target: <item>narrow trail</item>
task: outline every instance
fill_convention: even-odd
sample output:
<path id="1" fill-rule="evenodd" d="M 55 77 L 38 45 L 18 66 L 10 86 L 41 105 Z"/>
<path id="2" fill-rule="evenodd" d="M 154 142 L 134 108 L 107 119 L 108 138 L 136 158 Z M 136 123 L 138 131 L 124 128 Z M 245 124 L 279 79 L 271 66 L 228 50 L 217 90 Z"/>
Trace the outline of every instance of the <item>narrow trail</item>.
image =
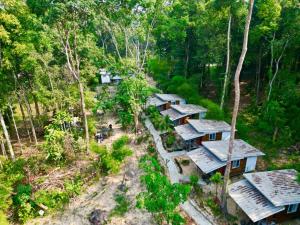
<path id="1" fill-rule="evenodd" d="M 141 173 L 138 167 L 138 159 L 147 152 L 145 152 L 146 147 L 142 144 L 141 145 L 129 144 L 134 153 L 131 157 L 127 158 L 124 163 L 118 174 L 101 178 L 98 182 L 86 188 L 86 190 L 80 195 L 72 200 L 66 208 L 61 212 L 41 218 L 34 219 L 28 222 L 27 225 L 90 225 L 89 216 L 93 210 L 98 209 L 105 211 L 109 214 L 116 205 L 114 198 L 114 195 L 119 192 L 118 187 L 122 182 L 125 172 L 125 183 L 128 190 L 126 194 L 131 203 L 129 211 L 123 216 L 119 217 L 115 216 L 110 219 L 107 225 L 151 225 L 153 224 L 151 215 L 147 212 L 136 209 L 135 204 L 136 195 L 142 191 L 142 189 L 139 178 Z M 107 121 L 103 121 L 103 125 L 108 124 L 113 124 L 114 134 L 111 138 L 105 140 L 102 144 L 111 145 L 114 140 L 125 134 L 131 136 L 134 134 L 128 134 L 121 130 L 119 125 L 117 125 L 114 118 L 108 117 Z"/>

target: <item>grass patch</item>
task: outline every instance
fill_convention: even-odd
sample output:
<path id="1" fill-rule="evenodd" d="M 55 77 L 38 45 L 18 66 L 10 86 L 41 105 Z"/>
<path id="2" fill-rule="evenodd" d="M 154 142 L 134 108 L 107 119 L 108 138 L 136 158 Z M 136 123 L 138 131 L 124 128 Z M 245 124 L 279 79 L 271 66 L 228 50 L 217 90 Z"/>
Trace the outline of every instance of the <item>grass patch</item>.
<path id="1" fill-rule="evenodd" d="M 114 198 L 117 204 L 113 210 L 112 209 L 111 216 L 124 216 L 127 211 L 128 213 L 128 211 L 130 207 L 130 202 L 128 198 L 125 194 L 116 194 Z"/>

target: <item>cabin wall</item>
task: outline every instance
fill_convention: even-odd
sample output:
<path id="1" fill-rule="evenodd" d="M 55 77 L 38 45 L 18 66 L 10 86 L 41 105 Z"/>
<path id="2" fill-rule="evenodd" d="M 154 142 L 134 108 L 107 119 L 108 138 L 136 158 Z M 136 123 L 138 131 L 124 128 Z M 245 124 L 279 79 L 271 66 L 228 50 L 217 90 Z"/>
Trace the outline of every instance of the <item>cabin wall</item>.
<path id="1" fill-rule="evenodd" d="M 300 206 L 298 206 L 298 208 L 297 212 L 293 213 L 287 213 L 287 207 L 288 209 L 287 205 L 285 208 L 286 208 L 285 210 L 271 216 L 267 218 L 268 223 L 273 221 L 278 223 L 300 217 Z"/>
<path id="2" fill-rule="evenodd" d="M 230 138 L 230 132 L 223 132 L 222 135 L 222 139 L 220 140 L 229 140 Z"/>
<path id="3" fill-rule="evenodd" d="M 243 174 L 245 170 L 246 164 L 247 159 L 241 159 L 240 162 L 240 166 L 237 168 L 232 168 L 231 166 L 230 176 L 234 176 L 238 175 Z"/>

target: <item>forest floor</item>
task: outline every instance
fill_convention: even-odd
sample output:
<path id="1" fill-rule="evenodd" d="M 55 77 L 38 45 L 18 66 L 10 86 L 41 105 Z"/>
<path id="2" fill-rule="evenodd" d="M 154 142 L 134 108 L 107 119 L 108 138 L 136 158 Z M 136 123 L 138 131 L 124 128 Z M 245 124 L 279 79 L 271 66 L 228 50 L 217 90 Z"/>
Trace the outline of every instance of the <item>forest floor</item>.
<path id="1" fill-rule="evenodd" d="M 130 203 L 129 209 L 124 216 L 114 216 L 110 217 L 108 224 L 115 225 L 123 225 L 127 224 L 134 225 L 147 225 L 153 224 L 151 215 L 149 213 L 140 210 L 135 207 L 135 203 L 136 195 L 143 190 L 140 181 L 141 170 L 138 167 L 138 159 L 147 152 L 145 144 L 137 145 L 131 142 L 130 146 L 133 151 L 133 155 L 125 160 L 118 174 L 103 177 L 97 182 L 86 188 L 86 190 L 80 195 L 74 198 L 64 210 L 53 215 L 34 219 L 26 223 L 29 225 L 37 224 L 62 225 L 79 225 L 90 224 L 89 217 L 92 211 L 99 209 L 109 215 L 117 204 L 114 199 L 116 194 L 120 192 L 119 188 L 124 178 L 127 190 L 126 195 Z M 123 131 L 117 123 L 116 125 L 116 119 L 110 115 L 107 115 L 105 120 L 101 121 L 101 125 L 112 124 L 114 133 L 110 138 L 104 140 L 101 144 L 110 145 L 117 139 L 126 134 L 127 135 L 133 137 L 135 134 Z"/>

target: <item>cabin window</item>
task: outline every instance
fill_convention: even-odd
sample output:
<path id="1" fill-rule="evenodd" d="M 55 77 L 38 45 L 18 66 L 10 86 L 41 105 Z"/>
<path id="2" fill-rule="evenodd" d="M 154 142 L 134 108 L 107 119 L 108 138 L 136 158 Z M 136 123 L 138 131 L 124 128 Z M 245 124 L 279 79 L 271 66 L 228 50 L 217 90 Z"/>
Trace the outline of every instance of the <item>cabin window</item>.
<path id="1" fill-rule="evenodd" d="M 216 133 L 213 133 L 209 134 L 209 140 L 211 141 L 216 140 Z"/>
<path id="2" fill-rule="evenodd" d="M 298 208 L 298 204 L 291 204 L 293 205 L 288 205 L 287 213 L 295 213 L 296 212 Z"/>
<path id="3" fill-rule="evenodd" d="M 240 167 L 240 160 L 236 160 L 232 161 L 232 168 L 236 168 Z"/>

